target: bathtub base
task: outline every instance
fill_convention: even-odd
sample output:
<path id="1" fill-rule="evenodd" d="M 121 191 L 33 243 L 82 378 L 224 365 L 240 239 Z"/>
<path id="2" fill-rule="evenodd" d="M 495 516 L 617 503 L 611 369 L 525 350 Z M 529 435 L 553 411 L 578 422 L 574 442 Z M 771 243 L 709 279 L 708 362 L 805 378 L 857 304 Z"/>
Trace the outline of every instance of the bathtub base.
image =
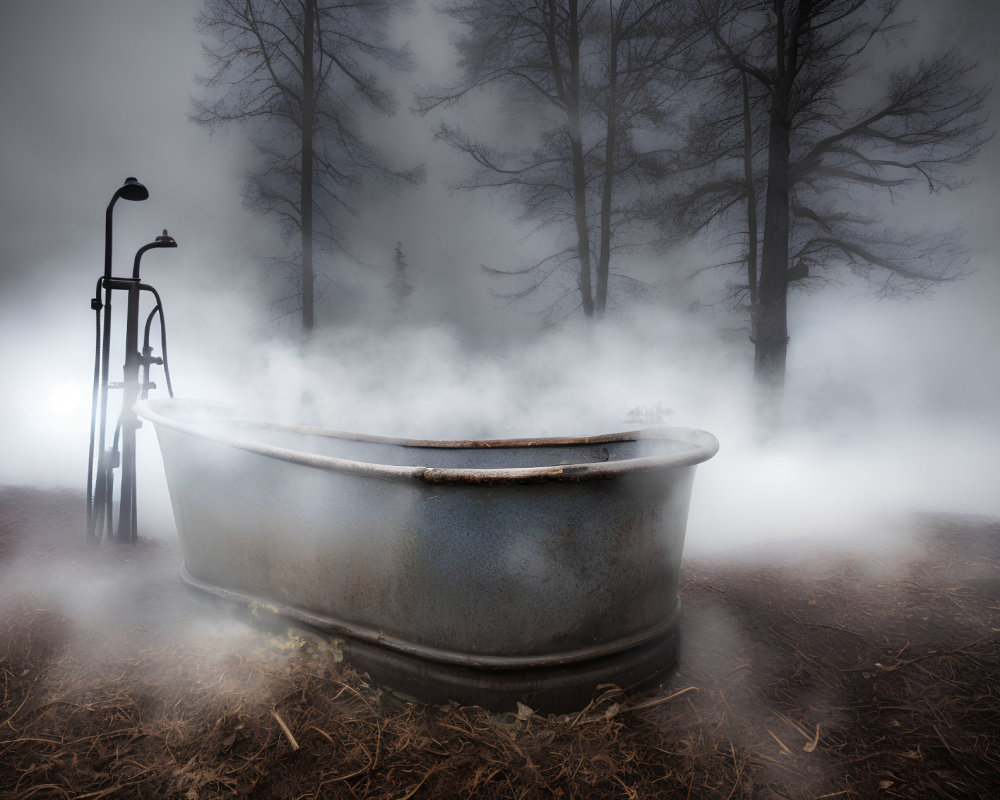
<path id="1" fill-rule="evenodd" d="M 567 655 L 565 659 L 549 656 L 544 658 L 514 657 L 482 663 L 475 657 L 446 651 L 443 658 L 434 658 L 405 642 L 371 635 L 339 621 L 239 591 L 219 587 L 196 578 L 184 568 L 181 576 L 190 587 L 243 609 L 251 610 L 255 619 L 270 625 L 289 620 L 322 636 L 332 635 L 341 638 L 344 657 L 355 669 L 369 674 L 376 682 L 426 703 L 476 704 L 496 712 L 516 710 L 519 701 L 542 713 L 564 713 L 584 708 L 593 698 L 597 686 L 612 683 L 628 691 L 656 686 L 678 659 L 680 599 L 654 632 L 622 643 Z"/>
<path id="2" fill-rule="evenodd" d="M 614 684 L 628 690 L 654 687 L 676 662 L 679 642 L 677 626 L 657 639 L 622 653 L 556 667 L 523 668 L 515 670 L 485 670 L 440 663 L 404 655 L 348 638 L 344 649 L 345 657 L 356 669 L 367 673 L 377 682 L 405 693 L 423 702 L 437 704 L 456 702 L 462 705 L 480 705 L 494 712 L 515 711 L 520 701 L 539 713 L 566 713 L 582 709 L 594 698 L 596 687 L 605 684 Z"/>

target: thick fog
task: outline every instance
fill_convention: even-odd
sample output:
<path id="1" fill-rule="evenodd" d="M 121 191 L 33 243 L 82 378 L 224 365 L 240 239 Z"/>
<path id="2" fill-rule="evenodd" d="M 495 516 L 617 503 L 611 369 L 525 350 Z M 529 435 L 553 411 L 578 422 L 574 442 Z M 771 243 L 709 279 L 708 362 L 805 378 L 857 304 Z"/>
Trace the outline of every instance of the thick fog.
<path id="1" fill-rule="evenodd" d="M 392 120 L 373 122 L 372 135 L 399 166 L 426 163 L 427 182 L 366 201 L 363 215 L 346 224 L 357 264 L 345 256 L 321 265 L 320 333 L 307 349 L 289 342 L 294 326 L 273 303 L 287 288 L 265 261 L 283 253 L 278 227 L 243 208 L 239 188 L 250 148 L 237 128 L 211 136 L 188 120 L 195 73 L 205 69 L 193 21 L 200 2 L 37 1 L 0 3 L 0 94 L 3 98 L 0 236 L 1 483 L 84 487 L 94 343 L 94 315 L 89 302 L 103 267 L 103 219 L 108 200 L 125 176 L 137 176 L 151 191 L 145 203 L 118 202 L 115 212 L 115 272 L 125 274 L 136 250 L 167 227 L 180 248 L 146 254 L 142 274 L 163 296 L 176 395 L 230 402 L 263 417 L 380 434 L 435 438 L 598 434 L 658 423 L 711 430 L 722 442 L 718 456 L 698 469 L 688 535 L 690 553 L 790 538 L 866 537 L 873 524 L 921 510 L 1000 515 L 1000 413 L 1000 321 L 999 141 L 990 142 L 972 171 L 973 184 L 954 195 L 914 195 L 892 212 L 912 224 L 960 224 L 971 248 L 970 276 L 903 304 L 872 299 L 870 287 L 854 279 L 791 296 L 786 433 L 761 448 L 751 426 L 752 351 L 742 318 L 715 304 L 724 294 L 723 277 L 684 278 L 707 257 L 701 239 L 639 267 L 658 281 L 648 299 L 616 310 L 597 326 L 573 319 L 549 331 L 534 312 L 540 300 L 511 304 L 489 292 L 500 287 L 479 266 L 517 266 L 540 245 L 513 221 L 517 210 L 489 193 L 454 194 L 443 185 L 462 166 L 432 134 L 433 119 L 415 117 L 407 108 L 413 86 L 446 78 L 453 65 L 443 24 L 426 2 L 399 29 L 413 45 L 419 70 L 399 81 L 400 110 Z M 917 21 L 911 47 L 960 45 L 985 63 L 980 78 L 994 78 L 1000 21 L 994 2 L 924 2 L 908 4 Z M 170 536 L 173 528 L 155 438 L 148 424 L 140 433 L 140 531 Z M 402 243 L 413 291 L 403 319 L 392 317 L 387 290 L 396 243 Z M 111 378 L 118 376 L 121 355 L 113 356 Z"/>

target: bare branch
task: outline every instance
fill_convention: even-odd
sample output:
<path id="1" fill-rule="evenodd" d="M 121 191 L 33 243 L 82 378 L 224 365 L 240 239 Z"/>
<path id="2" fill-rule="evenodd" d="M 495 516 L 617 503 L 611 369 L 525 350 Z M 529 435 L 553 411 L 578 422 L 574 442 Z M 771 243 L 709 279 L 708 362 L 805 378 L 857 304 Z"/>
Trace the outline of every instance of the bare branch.
<path id="1" fill-rule="evenodd" d="M 523 221 L 564 231 L 574 244 L 558 250 L 558 266 L 571 272 L 584 314 L 601 314 L 608 306 L 608 288 L 613 279 L 612 257 L 641 234 L 641 222 L 649 220 L 651 188 L 666 174 L 665 142 L 678 87 L 688 79 L 685 69 L 699 32 L 688 23 L 683 4 L 666 0 L 629 0 L 617 4 L 584 0 L 451 0 L 441 10 L 463 26 L 453 37 L 463 75 L 454 85 L 425 89 L 417 95 L 414 108 L 420 114 L 452 108 L 471 95 L 493 90 L 521 125 L 517 135 L 503 136 L 491 131 L 489 142 L 453 124 L 441 121 L 435 134 L 467 159 L 474 169 L 454 186 L 466 190 L 486 189 L 508 192 L 520 203 Z M 554 282 L 556 269 L 515 294 L 520 298 Z M 490 269 L 489 274 L 527 275 L 525 271 Z"/>
<path id="2" fill-rule="evenodd" d="M 394 110 L 393 98 L 376 77 L 379 68 L 412 69 L 410 50 L 387 45 L 390 16 L 408 3 L 379 0 L 207 0 L 196 24 L 206 40 L 203 46 L 210 74 L 198 78 L 204 94 L 192 101 L 193 121 L 212 130 L 234 122 L 244 126 L 257 151 L 257 163 L 247 176 L 243 202 L 256 211 L 277 217 L 286 236 L 299 236 L 304 328 L 312 326 L 313 242 L 344 246 L 339 228 L 341 216 L 354 214 L 357 196 L 368 177 L 393 182 L 422 180 L 421 167 L 400 171 L 392 168 L 363 133 L 356 108 L 361 103 L 387 114 Z"/>

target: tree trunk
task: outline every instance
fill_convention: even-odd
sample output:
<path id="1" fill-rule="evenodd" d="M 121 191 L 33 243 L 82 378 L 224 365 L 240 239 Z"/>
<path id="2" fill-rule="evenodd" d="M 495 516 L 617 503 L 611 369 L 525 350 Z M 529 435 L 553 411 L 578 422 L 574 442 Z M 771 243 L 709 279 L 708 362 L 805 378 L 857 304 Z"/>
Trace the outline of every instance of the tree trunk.
<path id="1" fill-rule="evenodd" d="M 594 315 L 594 303 L 591 278 L 591 259 L 586 196 L 586 182 L 580 113 L 580 42 L 576 0 L 571 0 L 568 7 L 570 12 L 568 43 L 570 66 L 569 86 L 566 101 L 566 111 L 571 147 L 574 212 L 578 240 L 577 247 L 579 266 L 579 285 L 584 313 L 588 318 Z"/>
<path id="2" fill-rule="evenodd" d="M 787 319 L 787 283 L 789 220 L 789 158 L 790 126 L 788 122 L 787 99 L 779 94 L 772 101 L 769 135 L 768 174 L 763 243 L 759 289 L 759 309 L 756 334 L 754 375 L 757 394 L 757 419 L 766 427 L 772 427 L 778 422 L 785 379 L 785 368 L 788 338 Z"/>
<path id="3" fill-rule="evenodd" d="M 742 106 L 744 141 L 744 181 L 747 207 L 746 211 L 748 236 L 747 265 L 747 276 L 750 301 L 751 341 L 757 341 L 757 321 L 759 300 L 758 285 L 758 226 L 757 201 L 754 187 L 752 125 L 748 78 L 745 71 L 741 71 Z"/>
<path id="4" fill-rule="evenodd" d="M 606 309 L 607 301 L 612 231 L 611 221 L 617 124 L 617 94 L 618 72 L 617 65 L 619 41 L 617 27 L 617 20 L 611 19 L 611 25 L 609 55 L 608 94 L 606 112 L 605 171 L 600 214 L 600 246 L 597 272 L 596 311 L 598 315 L 603 315 Z"/>
<path id="5" fill-rule="evenodd" d="M 310 333 L 314 325 L 313 215 L 313 183 L 314 177 L 313 156 L 314 100 L 313 73 L 314 21 L 316 10 L 316 0 L 305 0 L 303 28 L 302 91 L 301 102 L 301 188 L 300 203 L 302 309 L 303 333 Z"/>

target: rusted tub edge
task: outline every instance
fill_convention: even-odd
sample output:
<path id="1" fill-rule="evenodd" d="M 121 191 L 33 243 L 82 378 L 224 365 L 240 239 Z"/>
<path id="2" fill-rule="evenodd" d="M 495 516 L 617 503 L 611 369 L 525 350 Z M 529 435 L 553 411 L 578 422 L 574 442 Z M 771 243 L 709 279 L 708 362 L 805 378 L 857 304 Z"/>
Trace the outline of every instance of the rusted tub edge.
<path id="1" fill-rule="evenodd" d="M 689 449 L 673 455 L 632 458 L 622 461 L 535 467 L 464 469 L 377 464 L 306 453 L 260 442 L 208 431 L 198 424 L 179 421 L 160 414 L 144 400 L 135 406 L 138 416 L 156 425 L 267 457 L 320 469 L 397 481 L 413 480 L 431 484 L 507 485 L 557 481 L 575 482 L 584 480 L 616 477 L 626 473 L 678 468 L 700 464 L 715 455 L 719 447 L 717 439 L 705 431 L 682 427 L 665 427 L 588 437 L 490 440 L 412 440 L 339 432 L 321 428 L 286 426 L 269 423 L 245 422 L 241 424 L 275 430 L 390 444 L 406 447 L 478 448 L 513 447 L 531 447 L 546 445 L 591 444 L 624 441 L 678 439 L 690 445 Z"/>

